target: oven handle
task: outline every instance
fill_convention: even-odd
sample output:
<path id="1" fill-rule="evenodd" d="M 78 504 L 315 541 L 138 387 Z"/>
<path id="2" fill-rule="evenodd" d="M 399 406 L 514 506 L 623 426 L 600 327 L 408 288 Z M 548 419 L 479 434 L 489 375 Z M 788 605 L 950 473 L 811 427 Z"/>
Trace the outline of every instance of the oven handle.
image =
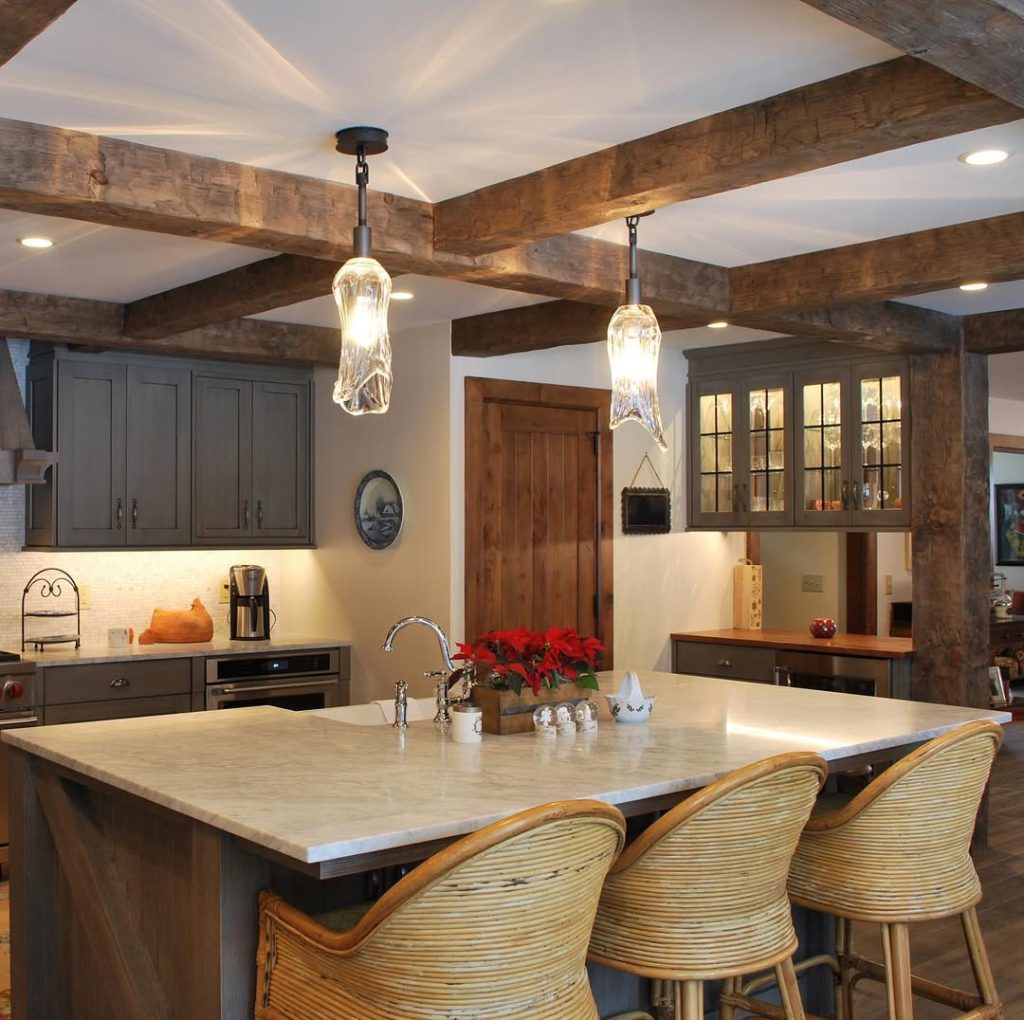
<path id="1" fill-rule="evenodd" d="M 330 679 L 320 679 L 311 681 L 286 684 L 276 683 L 272 681 L 244 684 L 213 685 L 209 688 L 210 692 L 216 695 L 223 694 L 266 691 L 271 689 L 275 692 L 284 691 L 300 690 L 328 685 L 333 685 L 334 681 Z"/>
<path id="2" fill-rule="evenodd" d="M 38 717 L 34 714 L 9 717 L 0 716 L 0 730 L 7 728 L 14 728 L 38 725 Z"/>

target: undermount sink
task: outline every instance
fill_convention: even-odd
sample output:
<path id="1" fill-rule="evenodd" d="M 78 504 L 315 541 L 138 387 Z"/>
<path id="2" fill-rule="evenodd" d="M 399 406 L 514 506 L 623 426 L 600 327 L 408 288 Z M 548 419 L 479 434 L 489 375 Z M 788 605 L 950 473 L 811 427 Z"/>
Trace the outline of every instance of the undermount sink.
<path id="1" fill-rule="evenodd" d="M 314 710 L 309 714 L 350 724 L 364 726 L 385 725 L 395 722 L 394 700 L 380 699 L 368 703 Z M 435 710 L 434 698 L 408 699 L 407 720 L 410 722 L 433 718 Z"/>

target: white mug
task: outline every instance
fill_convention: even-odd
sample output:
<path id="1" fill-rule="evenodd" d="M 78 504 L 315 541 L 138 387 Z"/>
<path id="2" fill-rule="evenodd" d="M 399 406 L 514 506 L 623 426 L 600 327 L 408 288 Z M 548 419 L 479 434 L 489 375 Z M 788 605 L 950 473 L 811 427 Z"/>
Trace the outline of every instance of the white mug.
<path id="1" fill-rule="evenodd" d="M 107 637 L 108 646 L 115 648 L 128 647 L 132 641 L 134 635 L 132 628 L 124 627 L 108 628 Z"/>
<path id="2" fill-rule="evenodd" d="M 452 740 L 459 743 L 479 743 L 482 739 L 482 711 L 478 706 L 464 705 L 457 705 L 452 707 L 451 716 L 451 724 L 449 732 Z"/>

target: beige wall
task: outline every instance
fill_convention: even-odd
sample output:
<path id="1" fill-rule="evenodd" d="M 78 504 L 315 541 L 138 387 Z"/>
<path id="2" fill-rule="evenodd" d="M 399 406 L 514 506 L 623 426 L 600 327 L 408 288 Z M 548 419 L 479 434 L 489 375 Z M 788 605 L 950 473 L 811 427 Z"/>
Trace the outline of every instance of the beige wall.
<path id="1" fill-rule="evenodd" d="M 335 372 L 323 369 L 316 372 L 316 489 L 318 549 L 289 555 L 285 569 L 290 625 L 306 633 L 345 637 L 353 641 L 353 703 L 390 696 L 397 677 L 408 679 L 413 696 L 429 694 L 432 684 L 420 674 L 442 666 L 436 641 L 424 628 L 403 631 L 390 655 L 380 649 L 389 626 L 402 616 L 417 614 L 434 618 L 447 630 L 449 626 L 450 469 L 448 427 L 450 330 L 447 324 L 398 333 L 393 339 L 395 381 L 389 413 L 351 417 L 331 401 Z M 371 550 L 361 543 L 354 528 L 353 503 L 359 479 L 371 469 L 385 469 L 395 478 L 402 492 L 405 511 L 404 527 L 398 541 L 387 550 Z"/>
<path id="2" fill-rule="evenodd" d="M 829 617 L 835 619 L 842 630 L 845 626 L 845 593 L 842 583 L 845 573 L 843 558 L 845 547 L 838 532 L 779 533 L 764 531 L 760 533 L 763 570 L 764 628 L 805 631 L 814 617 Z M 818 594 L 800 590 L 804 574 L 823 575 L 823 591 Z"/>

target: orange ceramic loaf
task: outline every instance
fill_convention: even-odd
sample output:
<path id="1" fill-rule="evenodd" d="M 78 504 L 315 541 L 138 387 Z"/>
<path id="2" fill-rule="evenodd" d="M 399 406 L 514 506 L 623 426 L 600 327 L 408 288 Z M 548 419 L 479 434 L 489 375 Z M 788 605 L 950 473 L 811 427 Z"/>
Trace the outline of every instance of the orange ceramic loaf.
<path id="1" fill-rule="evenodd" d="M 189 611 L 154 609 L 150 625 L 139 637 L 139 644 L 170 643 L 200 643 L 212 640 L 214 628 L 212 618 L 199 598 L 195 598 Z"/>

